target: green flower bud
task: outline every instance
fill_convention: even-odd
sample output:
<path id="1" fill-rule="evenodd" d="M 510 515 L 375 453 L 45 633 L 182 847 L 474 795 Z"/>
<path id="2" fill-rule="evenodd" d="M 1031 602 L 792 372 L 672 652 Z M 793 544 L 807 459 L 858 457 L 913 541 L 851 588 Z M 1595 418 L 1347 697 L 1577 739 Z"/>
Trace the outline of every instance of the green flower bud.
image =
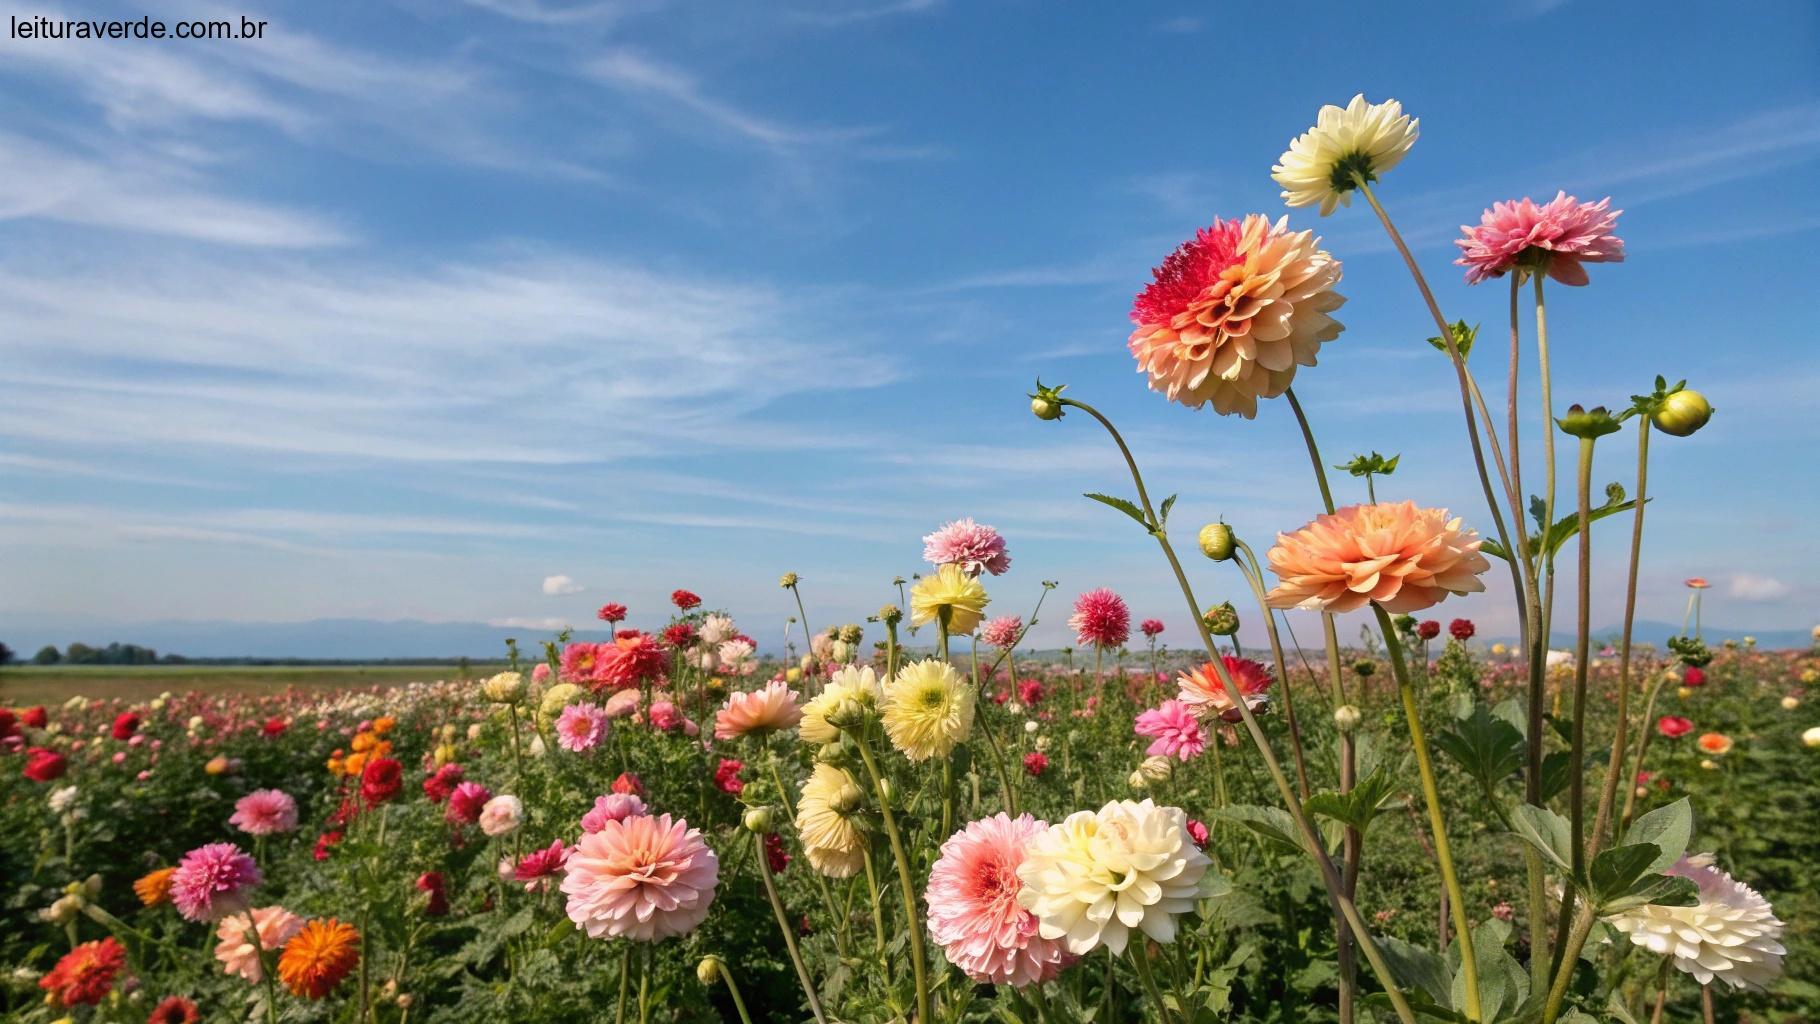
<path id="1" fill-rule="evenodd" d="M 775 828 L 774 813 L 771 807 L 767 806 L 750 807 L 743 816 L 743 824 L 747 830 L 755 833 L 764 834 L 772 832 Z"/>
<path id="2" fill-rule="evenodd" d="M 1357 677 L 1364 679 L 1372 677 L 1375 673 L 1375 662 L 1368 659 L 1359 659 L 1353 663 L 1352 670 Z"/>
<path id="3" fill-rule="evenodd" d="M 881 607 L 878 613 L 879 620 L 888 625 L 896 625 L 903 617 L 903 611 L 896 605 L 886 605 Z"/>
<path id="4" fill-rule="evenodd" d="M 1052 388 L 1045 387 L 1038 379 L 1036 391 L 1030 395 L 1032 413 L 1038 418 L 1044 420 L 1056 420 L 1064 415 L 1060 394 L 1066 387 L 1065 385 Z"/>
<path id="5" fill-rule="evenodd" d="M 847 697 L 838 702 L 827 714 L 827 722 L 837 729 L 844 731 L 852 731 L 862 727 L 866 720 L 866 708 L 854 697 Z"/>
<path id="6" fill-rule="evenodd" d="M 1653 425 L 1658 429 L 1673 436 L 1682 437 L 1690 435 L 1703 427 L 1710 419 L 1714 410 L 1702 394 L 1692 390 L 1681 390 L 1668 395 L 1651 418 Z"/>
<path id="7" fill-rule="evenodd" d="M 1200 550 L 1207 558 L 1217 561 L 1224 561 L 1233 558 L 1236 542 L 1232 529 L 1222 522 L 1208 523 L 1201 528 L 1198 538 Z"/>
<path id="8" fill-rule="evenodd" d="M 1601 405 L 1588 410 L 1577 404 L 1570 406 L 1565 415 L 1557 419 L 1557 423 L 1564 432 L 1583 440 L 1590 440 L 1616 432 L 1620 429 L 1620 423 Z"/>
<path id="9" fill-rule="evenodd" d="M 1218 636 L 1233 636 L 1238 632 L 1240 625 L 1238 613 L 1229 601 L 1208 609 L 1202 616 L 1211 634 Z"/>
<path id="10" fill-rule="evenodd" d="M 1147 780 L 1159 782 L 1169 779 L 1173 773 L 1174 767 L 1174 761 L 1169 757 L 1159 755 L 1148 757 L 1140 764 L 1137 772 Z"/>

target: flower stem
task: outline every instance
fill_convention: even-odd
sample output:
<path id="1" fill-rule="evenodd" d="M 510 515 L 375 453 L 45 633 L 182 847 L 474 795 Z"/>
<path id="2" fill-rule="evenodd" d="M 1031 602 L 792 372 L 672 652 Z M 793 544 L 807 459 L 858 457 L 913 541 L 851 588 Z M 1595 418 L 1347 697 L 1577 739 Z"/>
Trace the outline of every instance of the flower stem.
<path id="1" fill-rule="evenodd" d="M 624 1024 L 626 1009 L 628 1002 L 633 946 L 632 941 L 626 940 L 621 961 L 620 980 L 615 1020 L 616 1024 Z"/>
<path id="2" fill-rule="evenodd" d="M 719 965 L 719 972 L 721 979 L 725 982 L 742 1024 L 753 1024 L 740 991 L 729 968 L 723 961 Z"/>
<path id="3" fill-rule="evenodd" d="M 896 864 L 902 889 L 914 978 L 919 1022 L 926 1024 L 934 1021 L 931 1011 L 931 1000 L 922 933 L 918 920 L 915 886 L 908 856 L 875 759 L 868 745 L 862 742 L 856 746 L 877 795 L 884 824 Z"/>
<path id="4" fill-rule="evenodd" d="M 1397 682 L 1417 764 L 1439 865 L 1460 953 L 1465 992 L 1465 1012 L 1469 1019 L 1483 1020 L 1473 937 L 1454 863 L 1429 748 L 1420 718 L 1414 687 L 1394 625 L 1382 607 L 1374 603 L 1373 608 L 1384 636 Z"/>
<path id="5" fill-rule="evenodd" d="M 1577 916 L 1561 950 L 1562 955 L 1544 1005 L 1542 1024 L 1554 1024 L 1559 1015 L 1577 962 L 1595 921 L 1593 909 L 1589 905 L 1583 907 Z"/>
<path id="6" fill-rule="evenodd" d="M 1171 1017 L 1154 977 L 1147 953 L 1142 947 L 1144 943 L 1140 939 L 1137 945 L 1130 947 L 1128 951 L 1147 994 L 1157 1009 L 1159 1020 L 1164 1024 L 1169 1024 Z"/>
<path id="7" fill-rule="evenodd" d="M 264 992 L 267 1006 L 267 1017 L 269 1024 L 276 1024 L 278 1019 L 277 998 L 274 976 L 276 972 L 276 962 L 268 963 L 257 921 L 250 904 L 246 912 L 248 923 L 247 937 L 255 950 L 255 955 L 260 965 Z"/>
<path id="8" fill-rule="evenodd" d="M 1617 785 L 1625 777 L 1632 647 L 1632 637 L 1636 607 L 1641 544 L 1647 495 L 1647 472 L 1650 419 L 1645 416 L 1639 418 L 1637 482 L 1627 582 L 1625 611 L 1621 645 L 1615 732 L 1611 750 L 1611 757 L 1602 789 L 1588 851 L 1590 856 L 1596 856 L 1603 841 L 1613 810 Z"/>
<path id="9" fill-rule="evenodd" d="M 1086 411 L 1108 431 L 1128 466 L 1145 515 L 1183 594 L 1215 672 L 1240 717 L 1298 831 L 1306 851 L 1314 859 L 1331 902 L 1339 907 L 1402 1024 L 1415 1024 L 1415 1015 L 1353 902 L 1345 893 L 1342 879 L 1328 855 L 1319 833 L 1314 829 L 1259 724 L 1220 657 L 1212 635 L 1200 613 L 1200 607 L 1187 576 L 1157 517 L 1144 485 L 1142 475 L 1122 436 L 1108 419 L 1092 407 L 1077 400 L 1063 398 L 1059 403 Z"/>
<path id="10" fill-rule="evenodd" d="M 761 878 L 789 955 L 814 1017 L 818 1024 L 827 1024 L 816 991 L 802 958 L 786 913 L 774 883 L 768 859 L 762 847 L 763 835 L 754 831 L 752 835 Z"/>

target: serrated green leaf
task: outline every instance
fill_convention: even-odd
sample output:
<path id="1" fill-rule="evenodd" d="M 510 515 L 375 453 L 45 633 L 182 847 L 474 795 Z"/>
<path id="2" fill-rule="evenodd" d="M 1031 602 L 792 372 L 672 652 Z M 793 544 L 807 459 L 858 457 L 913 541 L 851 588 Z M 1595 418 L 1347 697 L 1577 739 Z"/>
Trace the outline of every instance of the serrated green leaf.
<path id="1" fill-rule="evenodd" d="M 1647 867 L 1645 874 L 1659 874 L 1668 869 L 1682 856 L 1691 840 L 1693 825 L 1693 816 L 1690 802 L 1686 797 L 1642 815 L 1626 830 L 1623 840 L 1625 845 L 1652 843 L 1660 849 L 1659 856 Z"/>
<path id="2" fill-rule="evenodd" d="M 1135 504 L 1128 500 L 1098 493 L 1088 492 L 1084 496 L 1123 512 L 1147 530 L 1151 529 L 1150 524 L 1140 509 Z"/>
<path id="3" fill-rule="evenodd" d="M 1438 733 L 1433 744 L 1444 751 L 1486 789 L 1490 789 L 1523 765 L 1527 753 L 1523 733 L 1495 715 L 1484 703 L 1476 703 L 1468 715 L 1457 720 L 1453 726 Z"/>
<path id="4" fill-rule="evenodd" d="M 1163 500 L 1160 505 L 1158 512 L 1159 528 L 1166 528 L 1168 519 L 1172 508 L 1177 499 L 1177 495 L 1172 494 Z"/>
<path id="5" fill-rule="evenodd" d="M 1639 880 L 1645 876 L 1649 867 L 1659 856 L 1661 848 L 1654 843 L 1644 842 L 1616 847 L 1600 852 L 1593 860 L 1589 869 L 1589 879 L 1594 898 L 1601 901 L 1628 895 Z"/>
<path id="6" fill-rule="evenodd" d="M 1267 840 L 1300 853 L 1303 848 L 1297 837 L 1298 829 L 1292 816 L 1281 808 L 1252 805 L 1233 805 L 1214 811 L 1215 816 L 1242 824 Z"/>
<path id="7" fill-rule="evenodd" d="M 1572 858 L 1571 828 L 1567 820 L 1545 808 L 1525 803 L 1517 805 L 1511 817 L 1518 835 L 1563 870 L 1570 870 Z"/>

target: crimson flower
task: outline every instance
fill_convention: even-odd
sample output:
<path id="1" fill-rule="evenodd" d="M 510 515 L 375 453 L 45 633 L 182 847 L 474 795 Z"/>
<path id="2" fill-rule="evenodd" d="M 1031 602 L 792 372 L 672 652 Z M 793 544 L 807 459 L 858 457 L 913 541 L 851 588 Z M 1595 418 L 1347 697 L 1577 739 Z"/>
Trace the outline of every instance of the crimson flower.
<path id="1" fill-rule="evenodd" d="M 624 620 L 629 612 L 625 605 L 617 603 L 609 603 L 604 605 L 598 610 L 597 615 L 600 620 L 610 623 L 616 623 Z"/>
<path id="2" fill-rule="evenodd" d="M 693 609 L 701 604 L 700 597 L 685 589 L 674 590 L 670 599 L 679 610 L 686 611 Z"/>
<path id="3" fill-rule="evenodd" d="M 1438 636 L 1441 628 L 1439 622 L 1435 620 L 1424 620 L 1417 625 L 1417 634 L 1423 641 L 1432 640 Z"/>
<path id="4" fill-rule="evenodd" d="M 1694 727 L 1692 721 L 1684 717 L 1665 715 L 1658 719 L 1657 726 L 1658 732 L 1666 738 L 1678 738 L 1691 732 Z"/>
<path id="5" fill-rule="evenodd" d="M 1033 751 L 1025 755 L 1023 762 L 1026 772 L 1033 777 L 1039 777 L 1045 772 L 1049 765 L 1049 760 L 1044 753 Z"/>
<path id="6" fill-rule="evenodd" d="M 67 769 L 67 759 L 61 754 L 48 748 L 34 747 L 28 750 L 23 772 L 26 778 L 36 782 L 47 783 L 63 776 Z"/>
<path id="7" fill-rule="evenodd" d="M 367 804 L 374 805 L 387 802 L 397 797 L 402 787 L 402 767 L 397 760 L 390 758 L 379 758 L 367 763 L 362 770 L 360 795 Z"/>
<path id="8" fill-rule="evenodd" d="M 1476 634 L 1476 629 L 1471 620 L 1456 617 L 1449 625 L 1449 633 L 1455 639 L 1463 643 L 1471 639 Z"/>
<path id="9" fill-rule="evenodd" d="M 116 717 L 112 725 L 111 734 L 115 740 L 129 740 L 138 729 L 141 721 L 138 714 L 130 712 L 123 712 Z"/>

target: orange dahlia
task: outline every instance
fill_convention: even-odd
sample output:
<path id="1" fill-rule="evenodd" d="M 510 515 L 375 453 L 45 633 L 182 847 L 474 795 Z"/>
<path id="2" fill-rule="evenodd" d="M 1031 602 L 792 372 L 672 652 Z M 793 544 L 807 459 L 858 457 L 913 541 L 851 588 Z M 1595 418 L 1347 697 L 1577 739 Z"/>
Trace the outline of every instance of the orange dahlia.
<path id="1" fill-rule="evenodd" d="M 1390 613 L 1408 613 L 1430 607 L 1449 595 L 1483 591 L 1478 576 L 1489 569 L 1489 562 L 1479 551 L 1481 538 L 1442 508 L 1418 508 L 1412 500 L 1407 502 L 1349 506 L 1322 516 L 1292 534 L 1280 534 L 1266 558 L 1280 581 L 1267 597 L 1270 607 L 1345 612 L 1375 603 Z"/>
<path id="2" fill-rule="evenodd" d="M 145 907 L 153 907 L 168 902 L 170 898 L 171 882 L 176 867 L 165 867 L 153 871 L 133 882 L 133 890 Z"/>
<path id="3" fill-rule="evenodd" d="M 1290 232 L 1283 218 L 1273 224 L 1265 215 L 1253 214 L 1237 221 L 1217 220 L 1181 246 L 1153 271 L 1155 280 L 1135 300 L 1130 317 L 1137 326 L 1127 344 L 1151 387 L 1171 400 L 1197 408 L 1211 401 L 1217 413 L 1255 417 L 1258 399 L 1279 397 L 1291 384 L 1297 365 L 1314 366 L 1321 343 L 1336 339 L 1343 326 L 1328 315 L 1346 300 L 1333 290 L 1341 276 L 1341 264 L 1320 247 L 1312 231 Z"/>
<path id="4" fill-rule="evenodd" d="M 1714 755 L 1723 755 L 1731 751 L 1734 745 L 1733 739 L 1726 734 L 1715 732 L 1708 732 L 1701 735 L 1696 742 L 1699 747 L 1703 752 Z"/>
<path id="5" fill-rule="evenodd" d="M 322 999 L 353 970 L 359 959 L 359 935 L 355 928 L 334 918 L 310 920 L 284 946 L 278 961 L 279 977 L 289 991 L 298 996 L 311 999 Z"/>

